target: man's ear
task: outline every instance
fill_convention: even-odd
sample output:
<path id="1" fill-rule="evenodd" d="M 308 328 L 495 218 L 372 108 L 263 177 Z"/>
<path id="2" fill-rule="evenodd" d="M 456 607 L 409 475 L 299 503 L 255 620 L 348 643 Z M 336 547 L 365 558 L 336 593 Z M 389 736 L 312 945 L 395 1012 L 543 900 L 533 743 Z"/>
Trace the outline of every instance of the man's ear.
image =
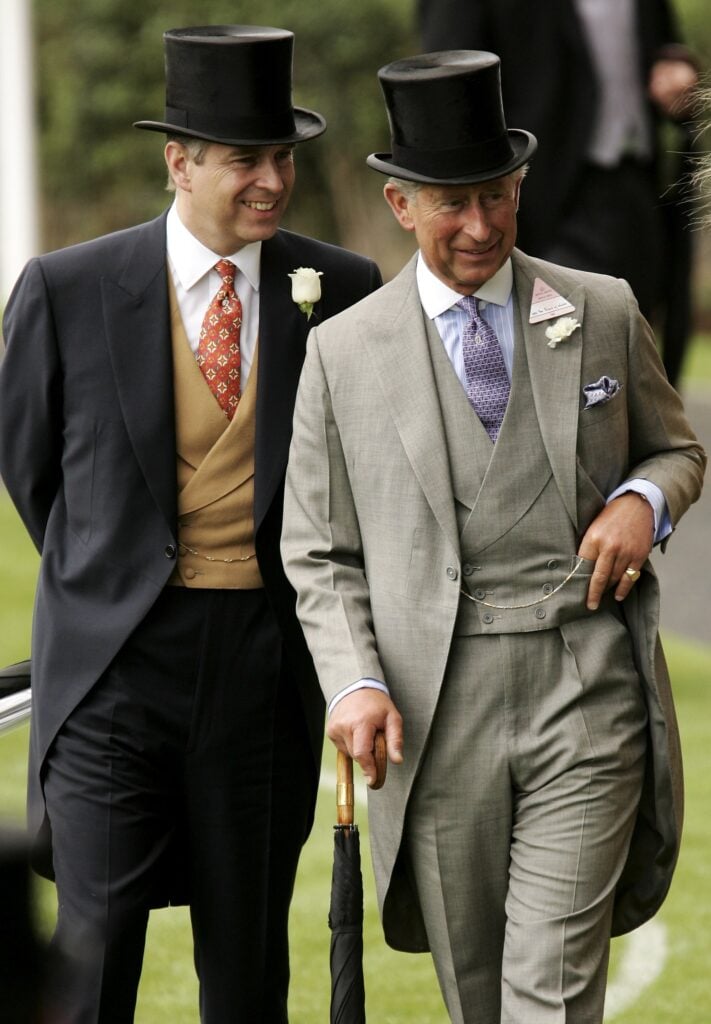
<path id="1" fill-rule="evenodd" d="M 410 212 L 410 206 L 411 202 L 400 190 L 397 185 L 391 182 L 387 182 L 384 187 L 384 197 L 401 227 L 407 231 L 414 231 L 415 228 L 414 221 Z"/>
<path id="2" fill-rule="evenodd" d="M 191 191 L 191 181 L 190 170 L 191 162 L 186 149 L 182 144 L 174 140 L 169 140 L 165 146 L 164 155 L 170 177 L 176 188 L 185 191 Z"/>

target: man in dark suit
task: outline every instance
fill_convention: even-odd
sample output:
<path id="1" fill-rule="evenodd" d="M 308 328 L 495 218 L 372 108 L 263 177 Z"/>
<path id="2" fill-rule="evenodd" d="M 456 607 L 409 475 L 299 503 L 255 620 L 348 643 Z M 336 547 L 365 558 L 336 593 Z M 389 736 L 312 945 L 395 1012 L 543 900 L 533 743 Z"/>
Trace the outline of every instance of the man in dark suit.
<path id="1" fill-rule="evenodd" d="M 168 134 L 165 156 L 176 202 L 155 221 L 35 259 L 24 270 L 7 307 L 4 327 L 7 350 L 0 377 L 0 466 L 5 482 L 42 557 L 33 634 L 33 710 L 29 796 L 31 828 L 50 837 L 60 906 L 54 942 L 69 966 L 56 999 L 65 1022 L 130 1022 L 133 1016 L 149 907 L 170 901 L 190 902 L 203 1022 L 285 1022 L 288 981 L 287 916 L 299 852 L 311 825 L 322 739 L 323 706 L 279 554 L 283 488 L 296 387 L 309 328 L 380 286 L 380 273 L 371 261 L 278 228 L 294 182 L 293 146 L 324 131 L 322 116 L 291 104 L 292 33 L 276 29 L 223 25 L 166 32 L 166 119 L 137 122 L 137 127 Z"/>
<path id="2" fill-rule="evenodd" d="M 662 121 L 682 122 L 689 113 L 688 99 L 698 75 L 689 49 L 682 45 L 670 0 L 547 0 L 533 4 L 523 0 L 417 0 L 424 50 L 463 49 L 491 50 L 501 57 L 503 101 L 511 124 L 527 126 L 539 140 L 539 150 L 523 190 L 519 215 L 519 241 L 524 251 L 573 268 L 608 273 L 629 281 L 645 317 L 664 316 L 663 339 L 665 369 L 673 385 L 677 382 L 690 329 L 690 234 L 687 221 L 688 204 L 679 203 L 678 184 L 685 166 L 679 154 L 691 145 L 682 123 L 669 155 L 659 133 Z"/>

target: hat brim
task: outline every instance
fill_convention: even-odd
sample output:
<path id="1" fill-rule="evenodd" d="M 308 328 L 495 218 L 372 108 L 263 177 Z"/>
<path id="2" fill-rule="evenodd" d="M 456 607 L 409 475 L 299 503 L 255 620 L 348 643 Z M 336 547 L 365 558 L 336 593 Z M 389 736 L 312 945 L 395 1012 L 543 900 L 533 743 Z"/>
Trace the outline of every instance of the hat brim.
<path id="1" fill-rule="evenodd" d="M 239 146 L 274 145 L 302 142 L 320 135 L 326 130 L 327 124 L 325 118 L 313 111 L 296 107 L 294 111 L 295 131 L 287 135 L 263 136 L 259 138 L 218 136 L 171 123 L 145 120 L 134 122 L 133 126 L 140 129 L 165 133 L 182 135 L 224 145 Z"/>
<path id="2" fill-rule="evenodd" d="M 368 156 L 366 161 L 368 166 L 382 173 L 405 180 L 430 184 L 471 184 L 480 183 L 506 176 L 525 164 L 533 155 L 537 148 L 537 139 L 529 132 L 517 129 L 509 129 L 508 134 L 513 154 L 512 158 L 502 165 L 452 177 L 425 175 L 394 163 L 391 154 L 374 153 Z"/>

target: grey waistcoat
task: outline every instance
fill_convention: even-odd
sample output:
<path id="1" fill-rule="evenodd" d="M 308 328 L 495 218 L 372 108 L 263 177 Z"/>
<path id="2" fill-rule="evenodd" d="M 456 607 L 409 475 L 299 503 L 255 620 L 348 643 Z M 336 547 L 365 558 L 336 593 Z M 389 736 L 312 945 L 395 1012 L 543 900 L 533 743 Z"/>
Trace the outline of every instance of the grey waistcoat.
<path id="1" fill-rule="evenodd" d="M 494 447 L 468 400 L 433 324 L 427 321 L 427 333 L 447 443 L 460 540 L 462 564 L 462 589 L 477 600 L 462 596 L 454 635 L 525 632 L 553 628 L 564 622 L 590 615 L 584 604 L 593 564 L 585 561 L 568 581 L 564 582 L 579 561 L 576 556 L 578 544 L 575 527 L 566 510 L 551 469 L 538 424 L 523 343 L 516 344 L 510 399 L 497 443 Z"/>

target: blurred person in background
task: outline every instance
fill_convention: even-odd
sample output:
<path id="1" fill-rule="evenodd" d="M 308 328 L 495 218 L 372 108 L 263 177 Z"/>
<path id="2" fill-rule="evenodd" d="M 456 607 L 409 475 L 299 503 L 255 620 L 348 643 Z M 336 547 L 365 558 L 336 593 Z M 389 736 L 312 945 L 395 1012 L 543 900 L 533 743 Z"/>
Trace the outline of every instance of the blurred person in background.
<path id="1" fill-rule="evenodd" d="M 526 252 L 566 266 L 624 277 L 630 284 L 645 317 L 660 324 L 664 365 L 670 382 L 677 387 L 691 328 L 691 238 L 689 228 L 689 197 L 678 184 L 689 170 L 690 134 L 685 122 L 690 115 L 690 99 L 698 78 L 696 58 L 682 42 L 670 0 L 480 0 L 416 0 L 424 51 L 467 48 L 490 50 L 501 56 L 503 100 L 512 123 L 526 124 L 539 140 L 539 150 L 524 189 L 519 214 L 519 243 Z M 672 144 L 662 130 L 671 121 L 677 128 Z"/>
<path id="2" fill-rule="evenodd" d="M 324 707 L 279 555 L 284 480 L 294 400 L 309 327 L 356 301 L 381 283 L 372 261 L 278 228 L 294 184 L 294 146 L 325 131 L 321 115 L 291 104 L 292 32 L 253 25 L 173 29 L 165 34 L 166 106 L 163 121 L 139 121 L 136 127 L 166 134 L 165 157 L 175 203 L 154 221 L 34 259 L 26 266 L 8 303 L 4 324 L 6 353 L 0 373 L 0 471 L 41 557 L 33 631 L 29 817 L 34 836 L 51 841 L 51 861 L 37 867 L 56 879 L 59 910 L 53 945 L 64 972 L 56 979 L 52 1007 L 62 1024 L 129 1024 L 133 1019 L 150 906 L 184 901 L 190 906 L 203 1023 L 286 1024 L 289 970 L 287 920 L 298 857 L 312 822 L 322 744 Z"/>

